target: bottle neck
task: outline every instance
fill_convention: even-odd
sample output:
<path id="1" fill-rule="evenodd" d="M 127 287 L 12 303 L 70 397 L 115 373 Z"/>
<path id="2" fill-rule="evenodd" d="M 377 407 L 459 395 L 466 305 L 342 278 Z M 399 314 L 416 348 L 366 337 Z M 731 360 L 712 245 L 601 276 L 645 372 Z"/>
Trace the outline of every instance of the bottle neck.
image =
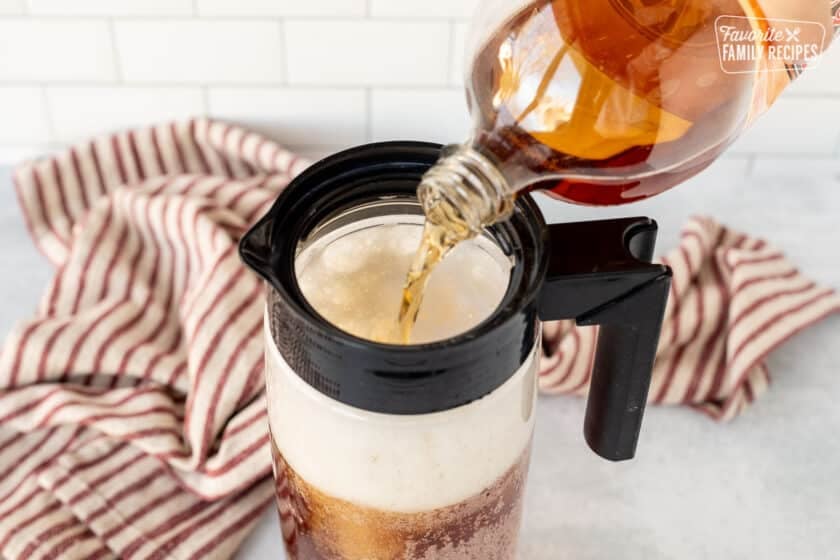
<path id="1" fill-rule="evenodd" d="M 446 146 L 439 161 L 424 174 L 417 192 L 428 221 L 445 228 L 453 235 L 461 239 L 467 239 L 477 235 L 486 227 L 509 217 L 514 207 L 514 192 L 508 181 L 494 162 L 475 148 L 465 144 Z"/>

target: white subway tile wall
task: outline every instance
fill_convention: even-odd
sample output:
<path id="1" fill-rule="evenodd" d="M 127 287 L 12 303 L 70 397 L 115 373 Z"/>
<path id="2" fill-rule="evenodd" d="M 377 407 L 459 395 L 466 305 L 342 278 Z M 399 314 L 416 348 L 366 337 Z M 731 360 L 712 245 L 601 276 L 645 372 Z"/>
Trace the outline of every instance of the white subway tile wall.
<path id="1" fill-rule="evenodd" d="M 56 141 L 67 143 L 84 140 L 92 130 L 106 130 L 140 126 L 151 123 L 177 119 L 204 105 L 203 91 L 197 87 L 148 87 L 110 86 L 102 87 L 74 86 L 70 87 L 48 86 L 46 90 L 47 107 L 52 119 L 52 127 Z"/>
<path id="2" fill-rule="evenodd" d="M 9 164 L 93 134 L 166 119 L 205 114 L 245 124 L 270 135 L 309 156 L 318 157 L 347 146 L 369 141 L 402 138 L 447 142 L 462 140 L 470 131 L 463 87 L 465 69 L 463 59 L 470 15 L 481 3 L 475 0 L 0 0 L 0 164 Z M 725 160 L 706 176 L 725 174 L 770 176 L 795 166 L 836 177 L 840 171 L 840 50 L 839 45 L 785 94 L 778 106 L 728 151 Z"/>
<path id="3" fill-rule="evenodd" d="M 115 46 L 123 79 L 127 83 L 281 83 L 284 77 L 284 54 L 281 39 L 281 23 L 272 21 L 188 21 L 171 21 L 146 20 L 142 21 L 118 21 L 114 24 Z"/>
<path id="4" fill-rule="evenodd" d="M 0 20 L 0 81 L 5 83 L 16 82 L 114 82 L 117 78 L 113 43 L 108 22 L 103 20 L 89 19 L 4 18 Z"/>
<path id="5" fill-rule="evenodd" d="M 50 142 L 50 126 L 43 93 L 40 88 L 31 86 L 14 86 L 8 87 L 0 86 L 0 143 L 33 143 L 37 144 Z"/>
<path id="6" fill-rule="evenodd" d="M 350 21 L 309 19 L 301 21 L 287 21 L 284 27 L 288 59 L 289 83 L 305 85 L 387 85 L 444 86 L 448 80 L 450 45 L 450 24 L 440 22 Z"/>
<path id="7" fill-rule="evenodd" d="M 470 28 L 469 24 L 464 22 L 454 24 L 453 30 L 452 67 L 450 78 L 452 85 L 463 86 L 465 79 L 465 64 L 467 40 Z"/>
<path id="8" fill-rule="evenodd" d="M 314 147 L 326 145 L 333 147 L 345 147 L 366 142 L 368 137 L 367 130 L 367 96 L 364 88 L 327 88 L 321 89 L 299 88 L 237 88 L 211 88 L 208 97 L 208 108 L 210 113 L 219 118 L 240 123 L 276 138 L 291 146 L 304 147 Z"/>
<path id="9" fill-rule="evenodd" d="M 377 141 L 412 139 L 445 143 L 451 143 L 465 140 L 470 121 L 464 92 L 460 90 L 450 90 L 374 89 L 372 93 L 372 140 Z"/>
<path id="10" fill-rule="evenodd" d="M 17 15 L 25 13 L 25 6 L 23 0 L 0 0 L 0 16 L 5 15 Z"/>

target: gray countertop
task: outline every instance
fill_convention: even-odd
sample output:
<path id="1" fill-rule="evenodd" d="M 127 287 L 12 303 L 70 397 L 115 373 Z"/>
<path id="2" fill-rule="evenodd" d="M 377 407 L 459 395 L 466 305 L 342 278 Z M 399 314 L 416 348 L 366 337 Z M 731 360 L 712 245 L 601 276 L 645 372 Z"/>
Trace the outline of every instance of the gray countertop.
<path id="1" fill-rule="evenodd" d="M 581 436 L 584 402 L 563 396 L 541 398 L 521 541 L 521 555 L 524 560 L 707 559 L 828 559 L 840 553 L 840 322 L 836 317 L 797 336 L 768 360 L 774 384 L 749 412 L 727 425 L 718 424 L 697 413 L 682 409 L 652 408 L 647 413 L 636 460 L 615 465 L 599 459 L 588 450 Z M 657 218 L 661 226 L 660 249 L 674 247 L 681 223 L 691 214 L 708 214 L 747 232 L 762 236 L 785 251 L 811 278 L 840 289 L 840 165 L 801 178 L 798 173 L 770 173 L 747 180 L 739 162 L 725 162 L 674 191 L 625 209 L 591 210 L 550 202 L 543 205 L 549 218 L 566 220 L 645 214 Z M 6 297 L 0 312 L 0 332 L 5 333 L 16 319 L 31 315 L 50 275 L 49 267 L 28 240 L 5 171 L 0 176 L 0 248 L 5 265 L 0 281 Z M 240 552 L 241 559 L 283 558 L 276 513 L 269 510 Z"/>

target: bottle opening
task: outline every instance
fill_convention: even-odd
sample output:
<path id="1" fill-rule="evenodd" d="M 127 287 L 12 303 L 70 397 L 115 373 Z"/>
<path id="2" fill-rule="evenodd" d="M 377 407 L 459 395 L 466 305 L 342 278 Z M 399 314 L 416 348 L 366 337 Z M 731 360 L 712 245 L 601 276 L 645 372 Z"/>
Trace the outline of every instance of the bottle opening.
<path id="1" fill-rule="evenodd" d="M 345 209 L 321 222 L 298 244 L 295 260 L 295 276 L 301 292 L 311 307 L 329 323 L 358 338 L 388 344 L 403 344 L 397 320 L 405 278 L 423 231 L 423 214 L 420 205 L 413 198 L 391 198 Z M 435 342 L 455 337 L 474 328 L 493 315 L 503 300 L 509 288 L 514 258 L 504 250 L 488 231 L 459 245 L 435 270 L 431 277 L 409 341 L 411 345 Z"/>

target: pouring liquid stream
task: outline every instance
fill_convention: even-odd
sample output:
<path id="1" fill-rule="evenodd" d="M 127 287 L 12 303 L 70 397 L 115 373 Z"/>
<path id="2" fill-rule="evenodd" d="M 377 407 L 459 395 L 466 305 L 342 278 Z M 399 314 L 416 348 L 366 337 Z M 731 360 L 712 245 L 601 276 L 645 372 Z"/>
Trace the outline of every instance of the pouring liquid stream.
<path id="1" fill-rule="evenodd" d="M 427 220 L 424 226 L 421 242 L 412 260 L 402 292 L 402 296 L 397 324 L 397 333 L 389 337 L 391 342 L 403 344 L 410 344 L 412 330 L 415 324 L 421 307 L 426 286 L 432 273 L 438 265 L 460 241 L 467 239 L 458 235 L 459 228 L 450 228 L 445 225 L 437 224 Z"/>

